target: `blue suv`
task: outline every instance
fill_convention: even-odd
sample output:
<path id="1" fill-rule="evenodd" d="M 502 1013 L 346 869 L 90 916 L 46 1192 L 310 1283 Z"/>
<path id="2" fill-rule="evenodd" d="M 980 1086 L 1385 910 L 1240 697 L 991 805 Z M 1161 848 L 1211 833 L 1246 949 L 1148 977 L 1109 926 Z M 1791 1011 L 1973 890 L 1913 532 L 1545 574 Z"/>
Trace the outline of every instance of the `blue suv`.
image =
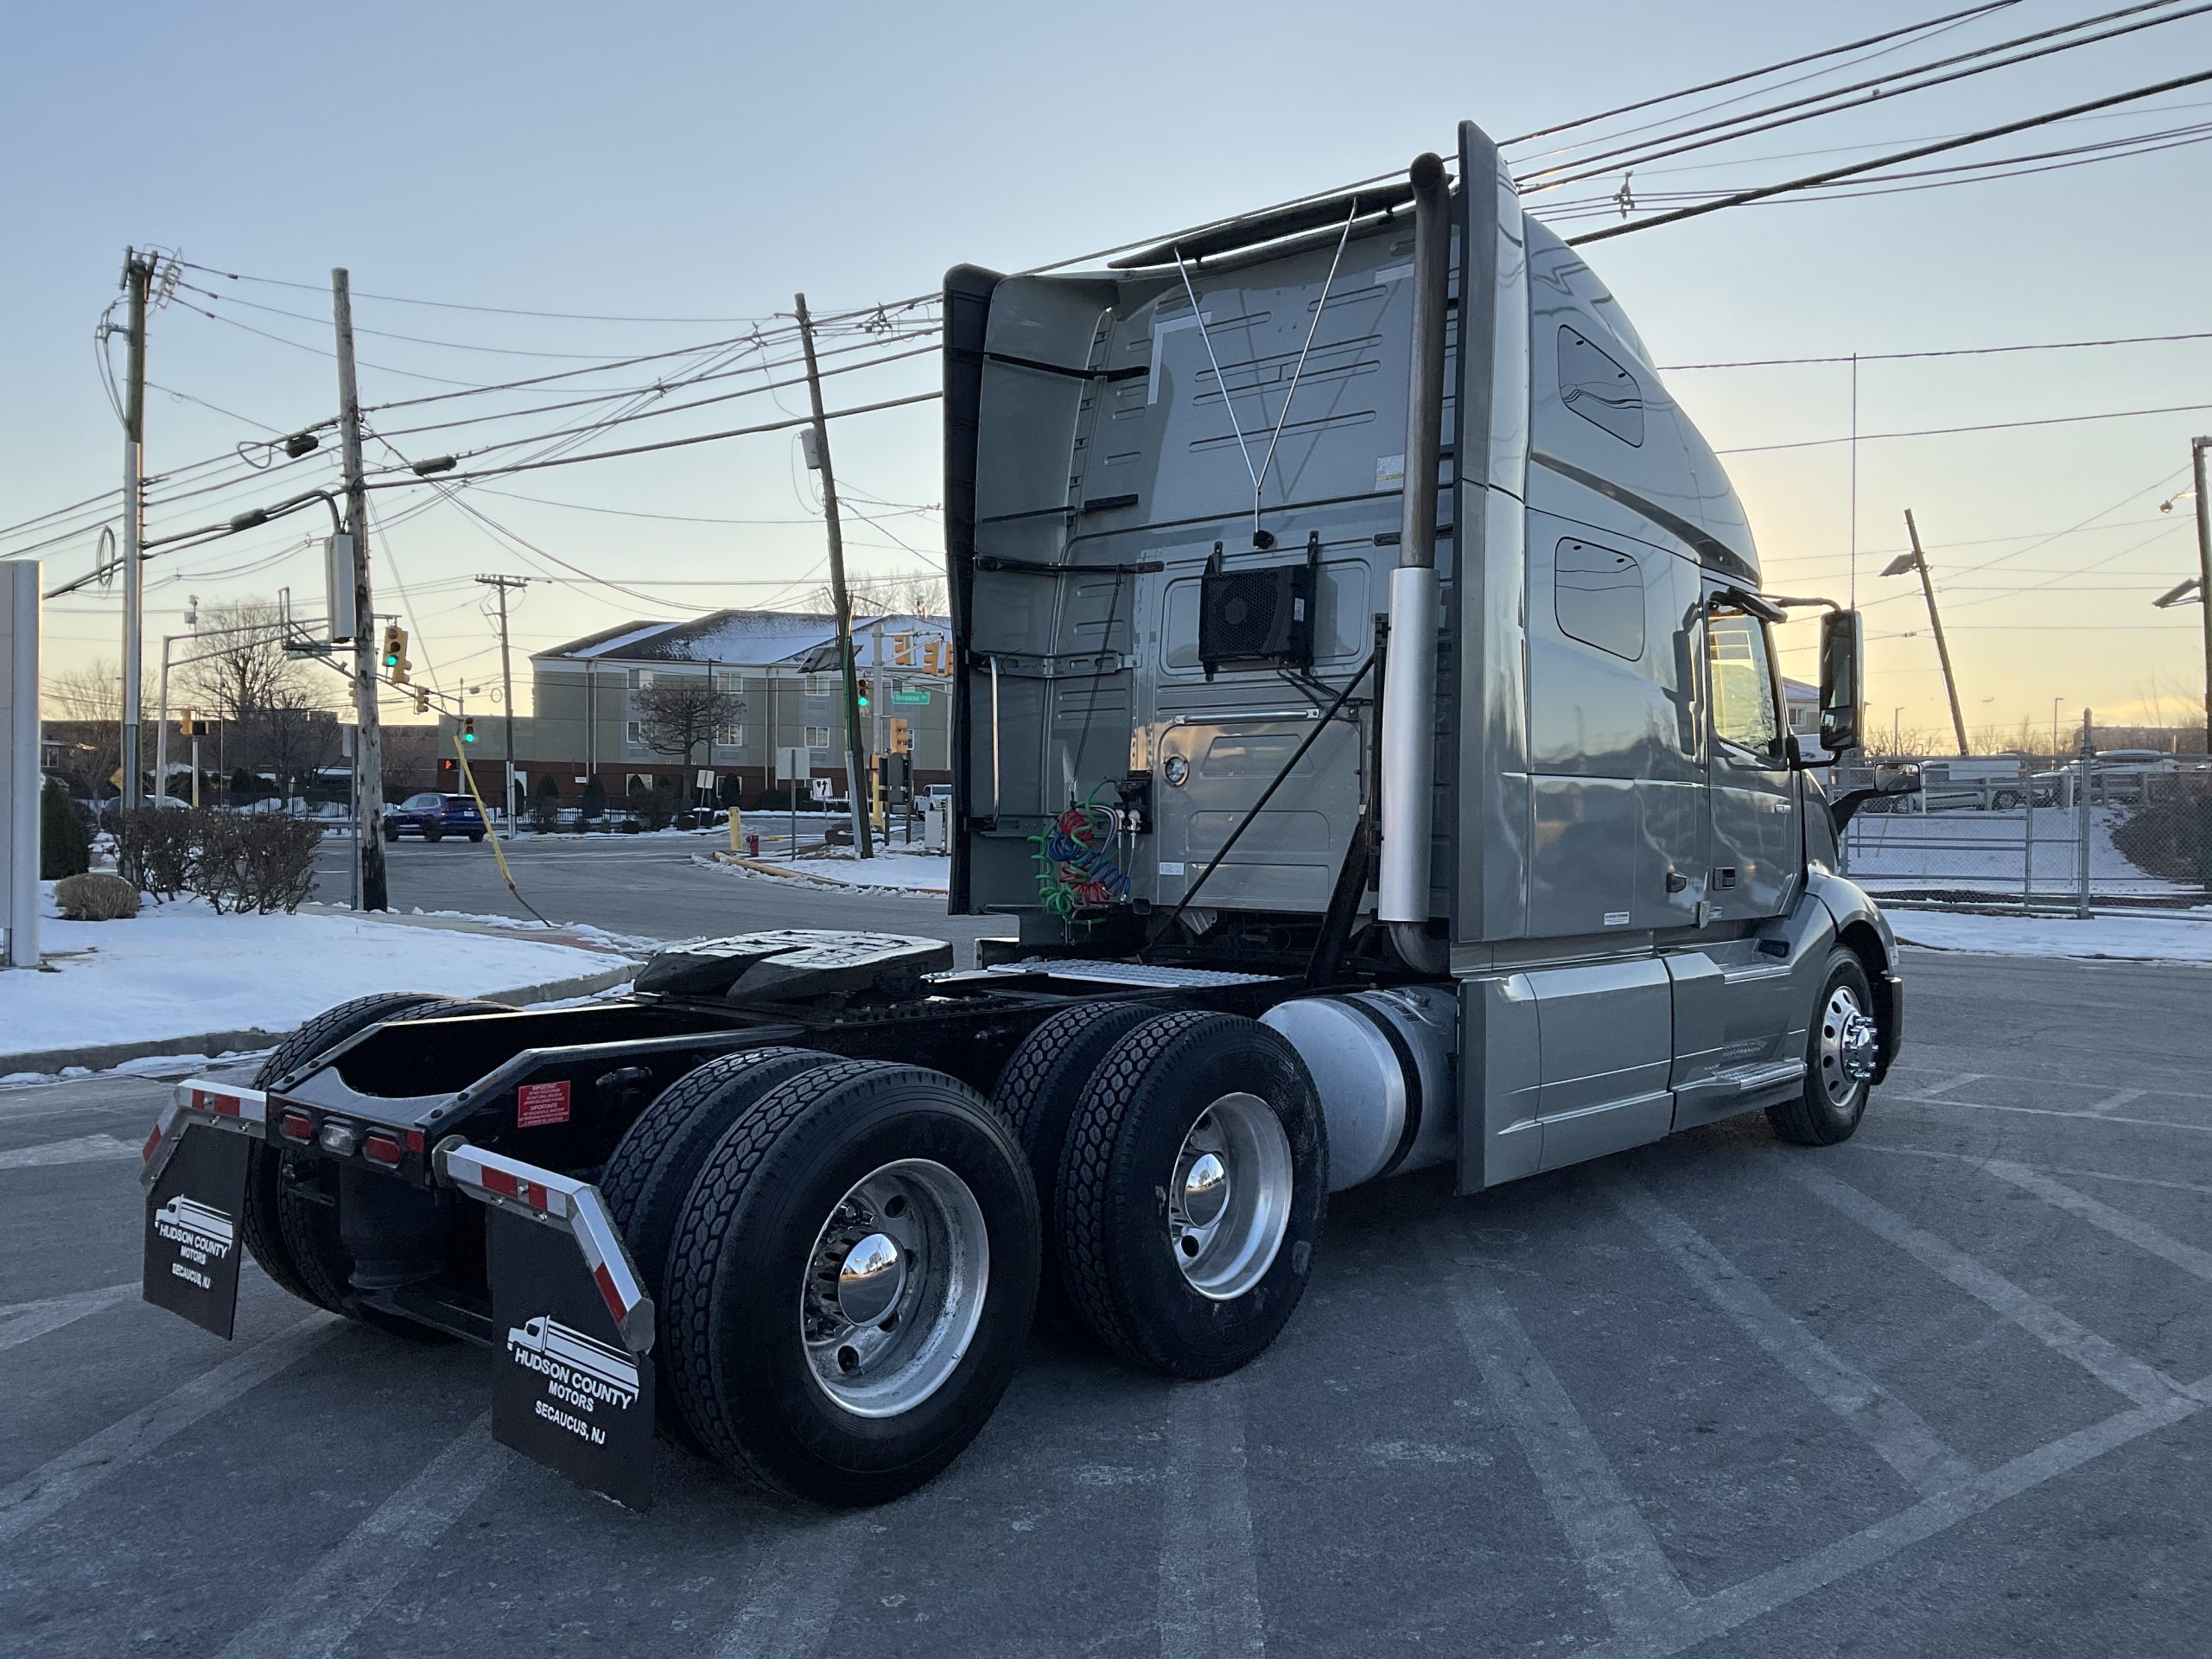
<path id="1" fill-rule="evenodd" d="M 382 822 L 384 840 L 392 842 L 404 834 L 416 834 L 429 842 L 437 842 L 448 835 L 465 835 L 471 842 L 484 840 L 486 824 L 475 802 L 468 796 L 425 792 L 409 797 L 397 805 L 385 807 Z"/>

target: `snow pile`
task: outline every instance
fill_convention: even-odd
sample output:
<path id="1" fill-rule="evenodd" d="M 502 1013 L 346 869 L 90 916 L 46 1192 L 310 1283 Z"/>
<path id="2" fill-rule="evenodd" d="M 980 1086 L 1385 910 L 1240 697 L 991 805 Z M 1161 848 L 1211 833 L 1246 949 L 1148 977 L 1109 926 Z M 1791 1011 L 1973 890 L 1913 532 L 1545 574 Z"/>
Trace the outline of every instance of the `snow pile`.
<path id="1" fill-rule="evenodd" d="M 2212 962 L 2212 910 L 2196 915 L 2100 914 L 2086 918 L 1892 909 L 1885 912 L 1897 937 L 1907 943 L 1935 949 L 2015 956 L 2104 958 L 2175 962 Z"/>
<path id="2" fill-rule="evenodd" d="M 9 1055 L 196 1036 L 214 1031 L 286 1031 L 332 1005 L 368 992 L 396 988 L 476 996 L 579 977 L 624 963 L 622 956 L 548 942 L 406 925 L 332 913 L 217 916 L 197 900 L 150 906 L 134 920 L 96 924 L 61 921 L 52 912 L 50 899 L 40 929 L 48 971 L 0 971 L 0 1073 Z"/>

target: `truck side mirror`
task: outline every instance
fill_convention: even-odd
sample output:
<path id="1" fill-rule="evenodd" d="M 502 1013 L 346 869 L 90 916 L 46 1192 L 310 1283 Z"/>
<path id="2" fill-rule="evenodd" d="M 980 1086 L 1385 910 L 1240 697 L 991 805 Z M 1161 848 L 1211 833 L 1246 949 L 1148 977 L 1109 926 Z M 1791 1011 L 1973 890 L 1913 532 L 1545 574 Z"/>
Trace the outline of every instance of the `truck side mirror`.
<path id="1" fill-rule="evenodd" d="M 1860 747 L 1863 722 L 1862 662 L 1864 635 L 1862 615 L 1854 610 L 1831 611 L 1822 618 L 1820 658 L 1820 734 L 1822 746 L 1834 754 Z"/>

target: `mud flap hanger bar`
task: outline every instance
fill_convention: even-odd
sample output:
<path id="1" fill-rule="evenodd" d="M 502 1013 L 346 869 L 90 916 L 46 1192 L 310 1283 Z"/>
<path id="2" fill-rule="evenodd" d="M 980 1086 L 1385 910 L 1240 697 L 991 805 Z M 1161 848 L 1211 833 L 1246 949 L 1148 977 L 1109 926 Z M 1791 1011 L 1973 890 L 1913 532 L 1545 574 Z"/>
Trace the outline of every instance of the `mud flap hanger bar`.
<path id="1" fill-rule="evenodd" d="M 258 1090 L 194 1079 L 177 1084 L 142 1150 L 141 1184 L 150 1189 L 170 1161 L 185 1130 L 196 1125 L 266 1140 L 266 1093 Z"/>
<path id="2" fill-rule="evenodd" d="M 637 1357 L 649 1355 L 655 1341 L 654 1309 L 599 1192 L 594 1185 L 472 1145 L 456 1135 L 440 1142 L 431 1152 L 432 1166 L 438 1179 L 478 1201 L 566 1234 L 574 1240 L 626 1347 Z"/>

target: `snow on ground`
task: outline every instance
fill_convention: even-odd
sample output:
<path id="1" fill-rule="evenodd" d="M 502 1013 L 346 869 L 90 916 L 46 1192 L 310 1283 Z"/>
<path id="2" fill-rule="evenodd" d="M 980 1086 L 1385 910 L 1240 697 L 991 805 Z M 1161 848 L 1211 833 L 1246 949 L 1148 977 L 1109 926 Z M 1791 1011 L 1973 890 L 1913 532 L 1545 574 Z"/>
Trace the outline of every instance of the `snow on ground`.
<path id="1" fill-rule="evenodd" d="M 330 1006 L 369 991 L 399 988 L 460 995 L 481 995 L 587 976 L 622 963 L 621 957 L 558 944 L 356 918 L 344 913 L 217 915 L 196 899 L 147 906 L 137 918 L 101 923 L 62 921 L 52 907 L 49 885 L 41 925 L 41 947 L 50 972 L 0 971 L 0 1073 L 10 1054 L 193 1036 L 217 1030 L 287 1030 Z"/>
<path id="2" fill-rule="evenodd" d="M 2186 915 L 2102 913 L 2087 918 L 1892 909 L 1885 912 L 1899 938 L 1913 944 L 1952 950 L 2051 957 L 2092 957 L 2178 962 L 2212 962 L 2212 908 Z"/>
<path id="3" fill-rule="evenodd" d="M 776 872 L 788 871 L 851 887 L 944 893 L 949 890 L 950 861 L 946 856 L 887 849 L 879 850 L 873 858 L 864 861 L 854 857 L 849 849 L 840 849 L 824 855 L 804 857 L 795 861 L 759 859 L 749 863 Z M 753 873 L 746 867 L 713 861 L 715 868 L 742 874 Z"/>

